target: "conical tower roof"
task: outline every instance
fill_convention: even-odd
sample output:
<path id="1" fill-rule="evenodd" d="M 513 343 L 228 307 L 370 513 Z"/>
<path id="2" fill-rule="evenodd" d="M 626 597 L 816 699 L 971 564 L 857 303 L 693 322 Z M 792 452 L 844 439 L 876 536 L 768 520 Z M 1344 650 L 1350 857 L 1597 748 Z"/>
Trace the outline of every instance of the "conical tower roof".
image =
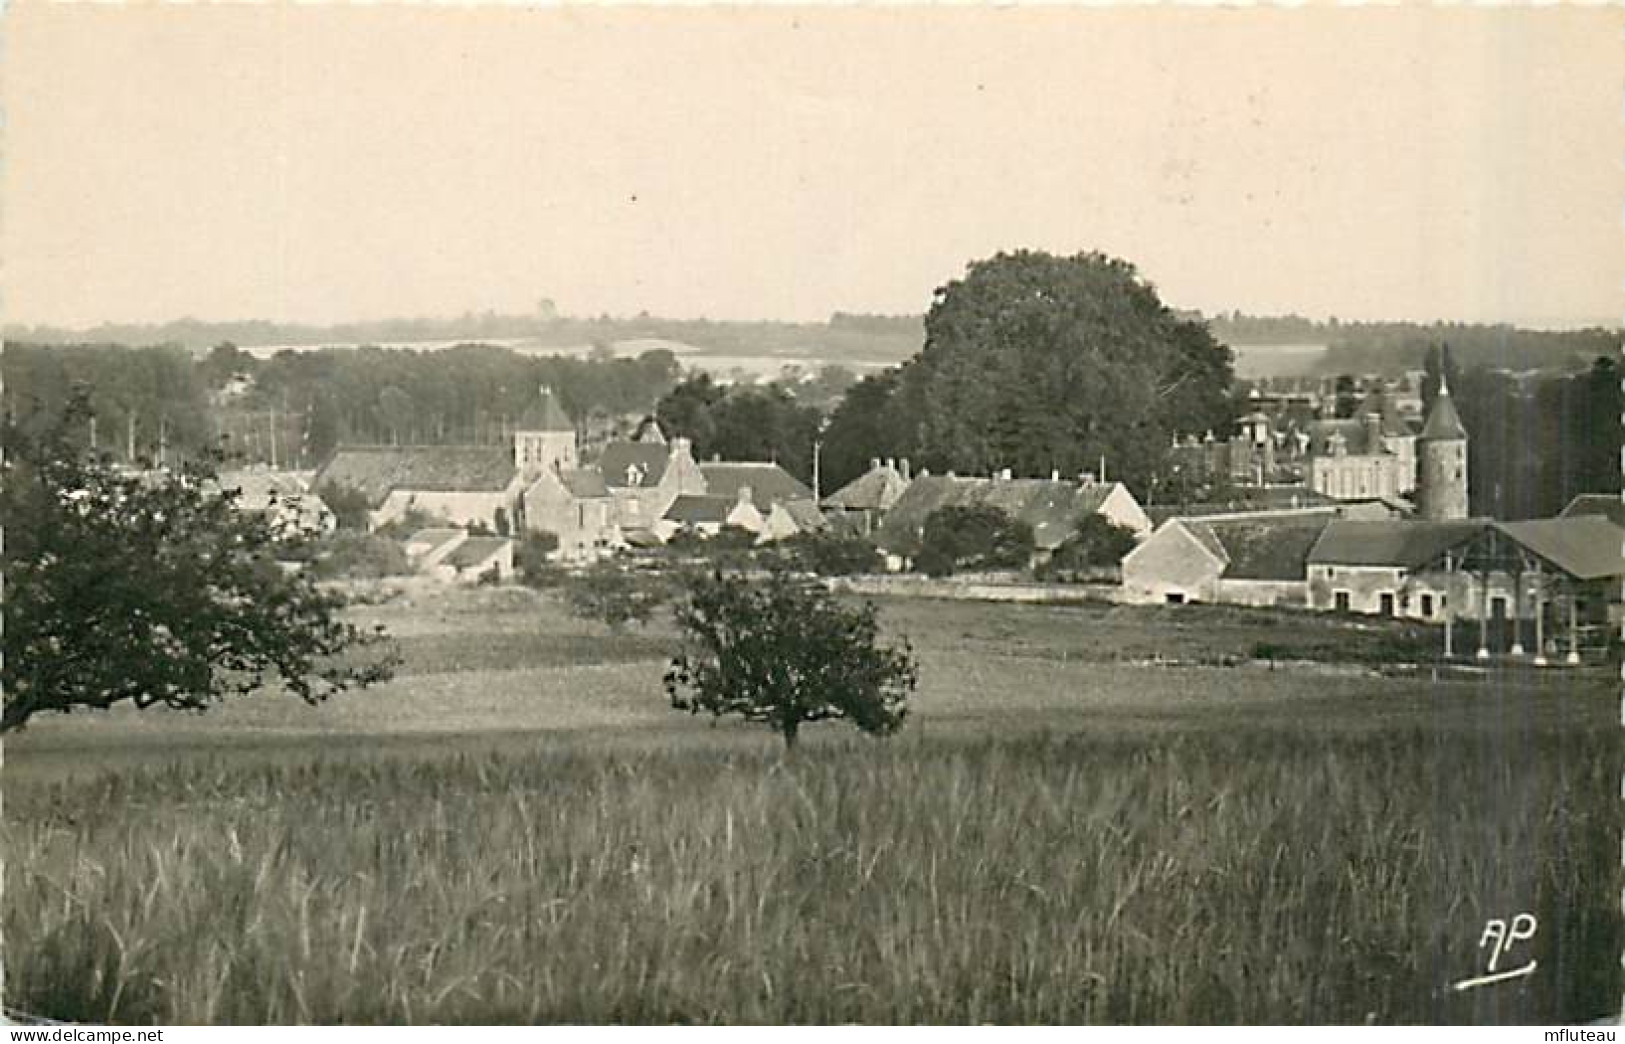
<path id="1" fill-rule="evenodd" d="M 1447 381 L 1441 376 L 1440 388 L 1431 408 L 1420 436 L 1422 440 L 1434 441 L 1453 440 L 1465 440 L 1468 436 L 1456 410 L 1449 392 Z"/>
<path id="2" fill-rule="evenodd" d="M 542 387 L 538 398 L 529 404 L 516 423 L 515 430 L 524 431 L 547 431 L 574 432 L 574 424 L 548 388 Z"/>

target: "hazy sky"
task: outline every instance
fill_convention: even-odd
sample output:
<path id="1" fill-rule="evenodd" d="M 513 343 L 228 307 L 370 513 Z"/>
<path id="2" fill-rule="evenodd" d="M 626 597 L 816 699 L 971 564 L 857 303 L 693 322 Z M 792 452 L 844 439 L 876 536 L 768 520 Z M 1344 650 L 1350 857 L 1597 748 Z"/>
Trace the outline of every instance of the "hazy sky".
<path id="1" fill-rule="evenodd" d="M 1620 9 L 1478 10 L 812 9 L 559 9 L 49 5 L 23 0 L 6 11 L 0 238 L 6 320 L 76 324 L 195 317 L 318 321 L 530 308 L 546 296 L 567 313 L 823 319 L 833 310 L 917 313 L 968 260 L 1006 248 L 1099 249 L 1131 259 L 1175 306 L 1345 317 L 1573 322 L 1615 319 L 1625 310 L 1625 67 Z"/>

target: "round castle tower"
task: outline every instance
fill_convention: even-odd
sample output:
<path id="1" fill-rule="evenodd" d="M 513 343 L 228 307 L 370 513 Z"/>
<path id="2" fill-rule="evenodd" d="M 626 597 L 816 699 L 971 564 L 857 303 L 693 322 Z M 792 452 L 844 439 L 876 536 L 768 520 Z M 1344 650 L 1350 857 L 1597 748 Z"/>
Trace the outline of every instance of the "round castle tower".
<path id="1" fill-rule="evenodd" d="M 1467 433 L 1453 404 L 1445 378 L 1441 375 L 1439 390 L 1425 423 L 1417 444 L 1419 470 L 1417 496 L 1418 518 L 1429 521 L 1461 520 L 1468 518 Z"/>

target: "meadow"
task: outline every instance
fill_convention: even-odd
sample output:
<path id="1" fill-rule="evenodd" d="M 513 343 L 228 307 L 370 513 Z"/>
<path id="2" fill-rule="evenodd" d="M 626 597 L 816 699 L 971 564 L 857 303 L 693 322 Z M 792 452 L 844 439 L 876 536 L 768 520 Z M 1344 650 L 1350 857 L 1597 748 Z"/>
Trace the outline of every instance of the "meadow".
<path id="1" fill-rule="evenodd" d="M 1620 953 L 1617 693 L 1606 673 L 1492 672 L 1468 678 L 1386 677 L 1361 666 L 1235 666 L 1267 631 L 1279 642 L 1325 642 L 1317 627 L 1343 627 L 1349 649 L 1384 639 L 1381 632 L 1260 615 L 899 601 L 881 606 L 889 628 L 909 636 L 922 662 L 921 690 L 904 733 L 882 742 L 819 726 L 789 761 L 761 729 L 680 716 L 665 707 L 658 684 L 670 633 L 607 634 L 521 592 L 483 592 L 451 598 L 422 593 L 362 611 L 399 634 L 406 665 L 395 683 L 312 709 L 271 693 L 200 715 L 116 713 L 45 720 L 7 741 L 4 783 L 6 1004 L 55 1019 L 125 1022 L 1141 1022 L 1577 1022 L 1617 1010 Z M 1483 923 L 1533 912 L 1538 973 L 1519 982 L 1460 994 L 1449 983 L 1484 971 Z M 1145 649 L 1187 666 L 1145 666 Z"/>

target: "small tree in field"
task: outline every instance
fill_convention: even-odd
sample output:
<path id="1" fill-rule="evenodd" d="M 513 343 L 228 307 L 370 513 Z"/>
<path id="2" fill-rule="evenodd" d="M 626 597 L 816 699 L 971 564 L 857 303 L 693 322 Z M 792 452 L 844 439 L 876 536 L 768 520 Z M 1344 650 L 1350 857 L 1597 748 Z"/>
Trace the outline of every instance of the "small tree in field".
<path id="1" fill-rule="evenodd" d="M 612 631 L 619 632 L 630 623 L 645 625 L 667 599 L 668 593 L 663 579 L 648 573 L 641 573 L 627 568 L 611 560 L 602 560 L 594 563 L 581 573 L 571 577 L 565 582 L 564 593 L 570 611 L 578 617 L 605 623 Z"/>
<path id="2" fill-rule="evenodd" d="M 845 718 L 867 734 L 888 735 L 903 726 L 908 698 L 917 685 L 917 666 L 906 643 L 897 649 L 880 643 L 874 606 L 843 604 L 819 586 L 776 569 L 763 581 L 717 572 L 693 576 L 673 614 L 683 633 L 683 647 L 666 672 L 665 687 L 674 708 L 717 716 L 734 715 L 769 725 L 792 751 L 803 723 Z"/>
<path id="3" fill-rule="evenodd" d="M 38 712 L 107 707 L 123 701 L 196 710 L 276 679 L 307 702 L 388 678 L 395 661 L 392 654 L 356 655 L 386 640 L 381 632 L 364 632 L 339 618 L 344 597 L 321 589 L 309 574 L 284 568 L 277 558 L 299 557 L 307 538 L 236 506 L 237 493 L 219 491 L 209 464 L 185 464 L 172 471 L 131 472 L 85 451 L 70 435 L 87 424 L 88 401 L 81 395 L 51 431 L 30 437 L 7 422 L 0 515 L 5 537 L 4 708 L 0 731 L 18 728 Z"/>

